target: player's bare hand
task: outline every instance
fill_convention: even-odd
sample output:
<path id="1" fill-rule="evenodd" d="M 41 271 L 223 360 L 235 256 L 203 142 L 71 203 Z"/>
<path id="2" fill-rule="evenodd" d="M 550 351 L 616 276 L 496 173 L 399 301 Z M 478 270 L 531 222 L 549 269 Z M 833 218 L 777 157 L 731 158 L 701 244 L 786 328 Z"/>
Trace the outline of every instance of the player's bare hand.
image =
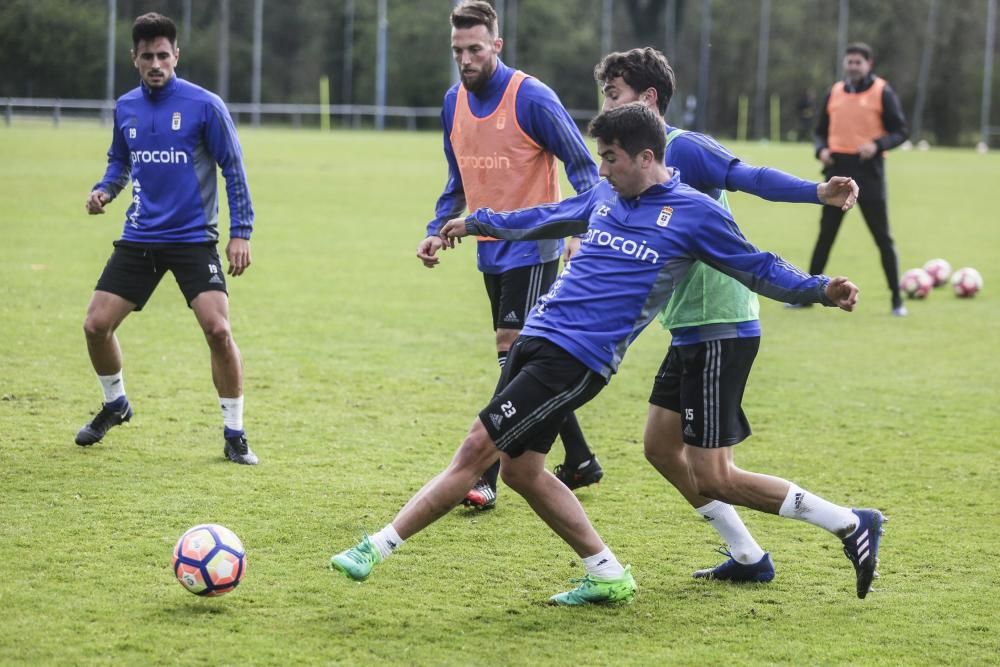
<path id="1" fill-rule="evenodd" d="M 823 165 L 829 167 L 834 165 L 834 161 L 831 154 L 830 150 L 828 148 L 824 148 L 819 151 L 818 158 Z"/>
<path id="2" fill-rule="evenodd" d="M 456 241 L 461 244 L 461 239 L 469 234 L 465 218 L 460 217 L 449 220 L 441 229 L 439 233 L 440 237 L 448 248 L 454 248 Z"/>
<path id="3" fill-rule="evenodd" d="M 868 160 L 874 157 L 878 151 L 878 145 L 874 142 L 870 141 L 861 145 L 858 150 L 859 156 L 861 160 Z"/>
<path id="4" fill-rule="evenodd" d="M 229 264 L 228 275 L 235 277 L 242 275 L 251 263 L 251 252 L 249 240 L 236 237 L 232 237 L 228 243 L 226 249 L 226 254 Z"/>
<path id="5" fill-rule="evenodd" d="M 562 258 L 564 264 L 568 264 L 574 255 L 575 255 L 579 252 L 581 245 L 581 239 L 578 237 L 570 237 L 566 241 Z"/>
<path id="6" fill-rule="evenodd" d="M 92 215 L 105 214 L 104 206 L 111 200 L 110 194 L 102 190 L 94 190 L 89 194 L 85 205 L 88 214 Z"/>
<path id="7" fill-rule="evenodd" d="M 817 185 L 817 195 L 822 204 L 839 207 L 844 211 L 848 211 L 855 205 L 859 192 L 859 187 L 853 179 L 843 176 L 835 176 L 826 182 Z"/>
<path id="8" fill-rule="evenodd" d="M 848 312 L 852 311 L 857 303 L 859 290 L 858 287 L 851 282 L 845 277 L 839 276 L 831 279 L 825 289 L 825 293 L 828 299 L 840 308 Z"/>
<path id="9" fill-rule="evenodd" d="M 435 255 L 444 245 L 444 241 L 438 236 L 428 236 L 418 245 L 416 255 L 421 261 L 426 268 L 433 268 L 439 263 L 440 258 Z"/>

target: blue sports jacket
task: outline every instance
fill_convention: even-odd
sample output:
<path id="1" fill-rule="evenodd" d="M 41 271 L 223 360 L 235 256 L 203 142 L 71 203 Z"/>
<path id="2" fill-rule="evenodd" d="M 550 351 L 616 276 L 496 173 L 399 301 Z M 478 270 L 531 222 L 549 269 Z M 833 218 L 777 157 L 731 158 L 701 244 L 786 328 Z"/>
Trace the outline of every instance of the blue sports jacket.
<path id="1" fill-rule="evenodd" d="M 670 179 L 631 199 L 621 199 L 604 179 L 589 191 L 554 204 L 502 213 L 480 208 L 467 218 L 468 232 L 515 240 L 559 237 L 584 233 L 580 250 L 529 314 L 521 334 L 542 337 L 552 342 L 607 379 L 616 372 L 628 346 L 668 302 L 674 288 L 697 259 L 730 276 L 762 295 L 790 303 L 819 303 L 834 305 L 824 296 L 829 277 L 807 275 L 773 253 L 760 251 L 745 238 L 729 214 L 715 200 L 683 184 L 676 169 Z"/>
<path id="2" fill-rule="evenodd" d="M 218 196 L 216 164 L 224 176 L 231 215 L 230 237 L 250 239 L 254 216 L 240 146 L 232 119 L 222 100 L 215 94 L 175 76 L 160 89 L 150 89 L 144 83 L 119 98 L 115 106 L 113 139 L 108 154 L 108 167 L 101 181 L 94 186 L 115 198 L 132 180 L 132 202 L 126 213 L 122 241 L 145 244 L 182 244 L 216 242 L 218 238 Z"/>

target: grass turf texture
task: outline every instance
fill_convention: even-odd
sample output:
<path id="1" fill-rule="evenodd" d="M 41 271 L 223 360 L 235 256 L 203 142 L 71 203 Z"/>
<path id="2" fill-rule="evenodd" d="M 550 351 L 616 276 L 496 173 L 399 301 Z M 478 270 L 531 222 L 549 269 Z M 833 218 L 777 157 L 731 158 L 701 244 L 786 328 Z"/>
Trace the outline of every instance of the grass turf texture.
<path id="1" fill-rule="evenodd" d="M 894 152 L 889 161 L 890 211 L 902 271 L 937 256 L 981 270 L 986 289 L 973 300 L 958 300 L 944 287 L 910 306 L 909 318 L 893 319 L 875 247 L 857 211 L 847 217 L 827 271 L 851 276 L 863 289 L 855 314 L 823 309 L 790 311 L 763 300 L 764 338 L 744 403 L 756 434 L 736 451 L 743 468 L 780 475 L 837 503 L 878 507 L 892 517 L 883 543 L 881 577 L 865 602 L 855 598 L 853 571 L 835 538 L 807 524 L 740 511 L 777 566 L 777 578 L 770 585 L 739 587 L 690 579 L 692 570 L 718 562 L 715 535 L 643 459 L 641 440 L 649 384 L 669 340 L 654 324 L 637 343 L 614 381 L 579 417 L 606 470 L 605 482 L 578 494 L 603 537 L 634 571 L 641 590 L 635 604 L 618 608 L 552 609 L 543 602 L 583 573 L 577 559 L 509 489 L 502 489 L 498 509 L 485 515 L 456 510 L 407 544 L 361 585 L 326 570 L 327 557 L 384 525 L 418 487 L 444 466 L 493 387 L 497 371 L 485 297 L 470 243 L 444 255 L 441 267 L 427 272 L 412 255 L 445 176 L 438 135 L 241 130 L 257 215 L 251 270 L 230 283 L 234 332 L 245 357 L 248 435 L 263 464 L 252 469 L 223 462 L 220 413 L 210 379 L 207 346 L 172 279 L 165 279 L 146 309 L 121 327 L 126 386 L 137 416 L 90 450 L 73 445 L 73 435 L 101 402 L 80 331 L 86 303 L 121 226 L 127 198 L 112 203 L 106 216 L 86 217 L 83 200 L 102 171 L 110 130 L 88 125 L 18 123 L 2 129 L 0 283 L 4 349 L 0 359 L 0 664 L 171 663 L 341 663 L 371 659 L 396 664 L 979 664 L 996 661 L 1000 628 L 997 612 L 997 435 L 1000 228 L 992 204 L 1000 157 L 963 151 Z M 219 600 L 201 599 L 184 592 L 169 569 L 171 548 L 185 528 L 212 521 L 234 529 L 248 548 L 249 574 L 237 591 Z M 772 204 L 733 194 L 736 218 L 752 241 L 804 267 L 816 233 L 819 207 Z M 816 178 L 808 146 L 733 145 L 746 160 Z M 558 443 L 548 464 L 562 460 Z"/>

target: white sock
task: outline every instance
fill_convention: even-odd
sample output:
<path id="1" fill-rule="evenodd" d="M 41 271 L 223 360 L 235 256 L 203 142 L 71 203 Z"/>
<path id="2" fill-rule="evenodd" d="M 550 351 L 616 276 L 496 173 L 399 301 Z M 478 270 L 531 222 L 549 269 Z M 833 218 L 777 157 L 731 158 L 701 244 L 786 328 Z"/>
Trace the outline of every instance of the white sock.
<path id="1" fill-rule="evenodd" d="M 603 550 L 592 556 L 582 558 L 583 564 L 588 574 L 600 579 L 615 579 L 621 577 L 624 573 L 624 568 L 609 548 L 606 545 Z"/>
<path id="2" fill-rule="evenodd" d="M 825 529 L 841 538 L 847 537 L 858 526 L 858 517 L 848 508 L 836 505 L 800 488 L 791 482 L 788 493 L 779 510 L 779 516 L 804 521 Z"/>
<path id="3" fill-rule="evenodd" d="M 224 426 L 230 430 L 239 431 L 243 431 L 243 415 L 244 401 L 243 396 L 236 398 L 226 398 L 220 397 L 219 399 L 224 421 Z"/>
<path id="4" fill-rule="evenodd" d="M 396 549 L 404 543 L 390 522 L 381 530 L 369 537 L 370 542 L 375 545 L 383 559 L 387 558 Z"/>
<path id="5" fill-rule="evenodd" d="M 125 395 L 125 391 L 122 370 L 112 375 L 99 375 L 97 376 L 104 392 L 105 399 L 105 403 L 109 403 Z"/>
<path id="6" fill-rule="evenodd" d="M 696 509 L 719 534 L 728 546 L 731 556 L 739 563 L 748 565 L 757 563 L 763 558 L 765 553 L 747 529 L 732 505 L 716 500 Z"/>

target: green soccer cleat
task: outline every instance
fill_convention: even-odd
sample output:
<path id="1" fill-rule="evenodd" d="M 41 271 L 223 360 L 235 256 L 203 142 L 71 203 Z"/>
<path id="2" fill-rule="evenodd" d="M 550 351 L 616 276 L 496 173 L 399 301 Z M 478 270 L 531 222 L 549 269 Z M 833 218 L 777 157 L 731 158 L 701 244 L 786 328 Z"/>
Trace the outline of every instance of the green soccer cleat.
<path id="1" fill-rule="evenodd" d="M 368 578 L 374 566 L 383 560 L 381 555 L 375 545 L 373 545 L 366 534 L 356 546 L 339 553 L 330 558 L 330 568 L 341 572 L 355 581 L 363 581 Z"/>
<path id="2" fill-rule="evenodd" d="M 578 587 L 569 591 L 554 595 L 549 600 L 550 604 L 569 606 L 574 606 L 588 604 L 600 604 L 618 602 L 632 602 L 635 596 L 637 586 L 630 570 L 630 566 L 626 566 L 623 575 L 614 579 L 599 579 L 587 574 L 583 579 L 571 580 L 580 583 Z"/>

